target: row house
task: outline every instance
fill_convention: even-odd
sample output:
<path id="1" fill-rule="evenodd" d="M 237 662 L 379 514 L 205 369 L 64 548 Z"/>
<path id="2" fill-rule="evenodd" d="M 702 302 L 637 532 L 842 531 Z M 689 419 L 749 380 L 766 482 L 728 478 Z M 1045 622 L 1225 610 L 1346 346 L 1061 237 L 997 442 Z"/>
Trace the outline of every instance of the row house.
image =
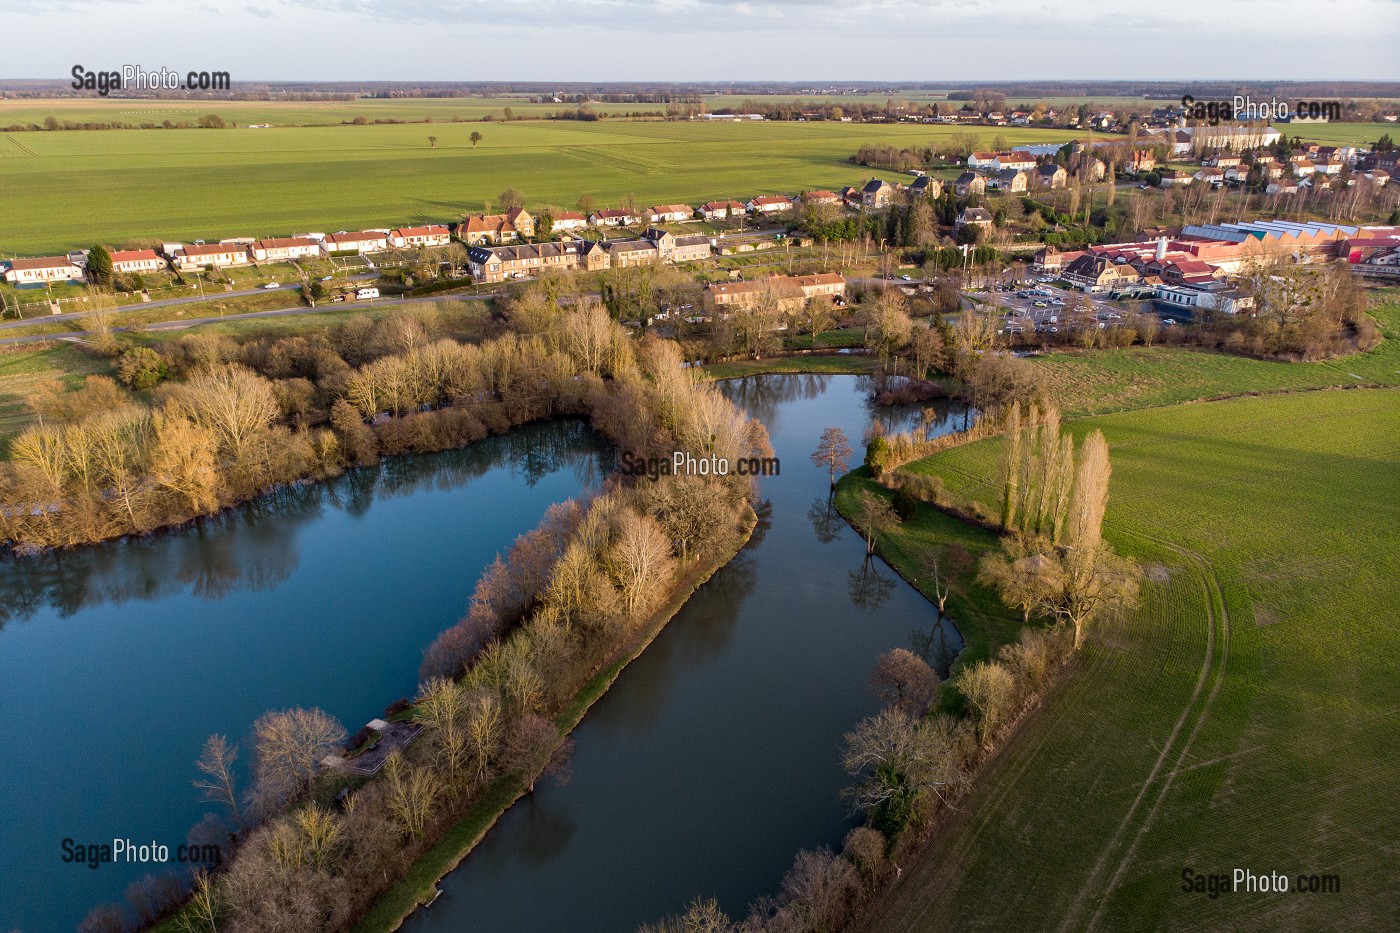
<path id="1" fill-rule="evenodd" d="M 684 222 L 694 219 L 694 209 L 688 205 L 679 204 L 652 206 L 648 218 L 651 223 Z"/>
<path id="2" fill-rule="evenodd" d="M 322 250 L 326 255 L 350 253 L 363 254 L 386 251 L 389 247 L 389 236 L 387 231 L 357 231 L 353 232 L 344 232 L 328 235 L 322 242 Z"/>
<path id="3" fill-rule="evenodd" d="M 735 217 L 743 217 L 746 211 L 746 205 L 742 202 L 731 200 L 705 202 L 698 211 L 703 219 L 709 221 L 723 221 Z"/>
<path id="4" fill-rule="evenodd" d="M 635 225 L 640 222 L 640 218 L 631 211 L 623 209 L 600 209 L 589 216 L 589 224 L 596 227 L 615 227 Z"/>
<path id="5" fill-rule="evenodd" d="M 532 238 L 535 234 L 535 219 L 530 213 L 522 208 L 514 208 L 502 214 L 476 215 L 469 217 L 457 227 L 457 237 L 468 245 L 491 242 L 498 243 L 510 242 L 523 238 Z"/>
<path id="6" fill-rule="evenodd" d="M 451 242 L 451 232 L 446 226 L 436 225 L 429 225 L 420 227 L 402 228 L 391 231 L 389 237 L 389 244 L 396 248 L 428 248 L 446 246 Z"/>
<path id="7" fill-rule="evenodd" d="M 711 239 L 701 235 L 689 236 L 677 236 L 659 228 L 650 228 L 643 233 L 643 239 L 655 245 L 661 260 L 678 264 L 699 261 L 709 258 L 712 251 Z"/>
<path id="8" fill-rule="evenodd" d="M 66 257 L 40 257 L 38 258 L 18 258 L 10 261 L 9 267 L 5 273 L 5 280 L 16 285 L 40 284 L 63 281 L 81 281 L 85 278 L 83 269 Z"/>
<path id="9" fill-rule="evenodd" d="M 314 240 L 306 237 L 287 237 L 258 240 L 254 242 L 250 248 L 252 259 L 261 262 L 278 262 L 317 257 L 321 251 L 321 244 Z"/>
<path id="10" fill-rule="evenodd" d="M 572 269 L 581 267 L 581 254 L 585 244 L 577 240 L 568 241 L 499 246 L 473 246 L 468 248 L 468 268 L 475 279 L 482 282 L 495 283 L 514 278 L 537 275 L 548 269 Z"/>
<path id="11" fill-rule="evenodd" d="M 1140 172 L 1151 172 L 1156 166 L 1155 158 L 1149 150 L 1135 150 L 1124 164 L 1123 171 L 1128 174 L 1134 174 Z"/>
<path id="12" fill-rule="evenodd" d="M 217 268 L 248 265 L 250 261 L 249 251 L 246 245 L 234 243 L 182 245 L 175 247 L 172 258 L 177 268 L 183 270 L 192 270 L 207 267 Z"/>
<path id="13" fill-rule="evenodd" d="M 756 196 L 748 201 L 745 208 L 752 213 L 763 215 L 782 213 L 793 209 L 794 205 L 793 201 L 785 196 Z"/>
<path id="14" fill-rule="evenodd" d="M 583 213 L 574 211 L 563 211 L 554 215 L 552 219 L 552 232 L 566 232 L 585 228 L 589 225 L 587 218 Z"/>
<path id="15" fill-rule="evenodd" d="M 152 249 L 142 249 L 140 250 L 120 250 L 111 252 L 112 267 L 114 272 L 126 275 L 158 272 L 164 270 L 167 266 L 165 259 Z"/>
<path id="16" fill-rule="evenodd" d="M 661 253 L 656 243 L 646 239 L 635 240 L 615 240 L 605 244 L 611 267 L 620 269 L 655 264 L 661 262 Z"/>
<path id="17" fill-rule="evenodd" d="M 776 301 L 777 309 L 784 312 L 799 311 L 810 299 L 823 298 L 834 300 L 845 295 L 846 280 L 837 273 L 823 273 L 814 275 L 798 276 L 773 275 L 762 279 L 746 281 L 715 283 L 706 287 L 706 297 L 716 308 L 747 309 L 757 307 L 762 300 Z"/>

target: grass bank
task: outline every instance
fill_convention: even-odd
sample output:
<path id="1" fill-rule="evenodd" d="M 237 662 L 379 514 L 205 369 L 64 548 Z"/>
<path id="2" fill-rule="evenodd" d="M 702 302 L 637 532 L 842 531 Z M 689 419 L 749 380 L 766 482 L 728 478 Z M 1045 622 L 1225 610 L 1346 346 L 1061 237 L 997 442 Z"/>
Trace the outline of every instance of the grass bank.
<path id="1" fill-rule="evenodd" d="M 875 367 L 875 360 L 872 356 L 845 354 L 816 354 L 811 355 L 781 356 L 758 360 L 741 360 L 707 365 L 701 370 L 710 379 L 728 379 L 754 375 L 791 373 L 825 375 L 848 374 L 864 375 L 872 373 Z"/>

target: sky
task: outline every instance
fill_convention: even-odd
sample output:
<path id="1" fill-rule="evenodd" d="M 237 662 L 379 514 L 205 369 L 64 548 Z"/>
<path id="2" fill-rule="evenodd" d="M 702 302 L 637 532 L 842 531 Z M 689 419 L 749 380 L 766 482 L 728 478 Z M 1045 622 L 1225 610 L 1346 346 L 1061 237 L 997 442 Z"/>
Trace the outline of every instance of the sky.
<path id="1" fill-rule="evenodd" d="M 1211 80 L 1400 79 L 1400 0 L 1177 0 L 1137 4 L 1113 0 L 546 0 L 317 0 L 307 3 L 242 0 L 196 3 L 173 0 L 0 0 L 7 36 L 0 78 L 67 78 L 76 63 L 92 71 L 122 68 L 228 71 L 238 80 L 569 81 L 978 81 L 1038 79 Z"/>

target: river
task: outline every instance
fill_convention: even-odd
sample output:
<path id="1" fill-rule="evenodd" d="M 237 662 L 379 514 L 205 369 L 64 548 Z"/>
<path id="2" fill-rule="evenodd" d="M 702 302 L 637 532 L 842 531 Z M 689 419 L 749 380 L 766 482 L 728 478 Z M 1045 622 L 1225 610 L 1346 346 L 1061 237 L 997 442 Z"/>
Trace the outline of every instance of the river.
<path id="1" fill-rule="evenodd" d="M 731 916 L 743 917 L 754 898 L 774 892 L 798 850 L 822 845 L 838 847 L 845 832 L 857 823 L 839 794 L 846 781 L 839 762 L 843 734 L 877 707 L 866 680 L 879 652 L 897 646 L 919 649 L 943 672 L 962 645 L 952 623 L 938 624 L 936 609 L 880 561 L 866 561 L 864 543 L 827 504 L 827 474 L 808 460 L 824 427 L 841 426 L 857 451 L 872 414 L 858 376 L 756 376 L 724 384 L 728 395 L 768 426 L 781 473 L 760 481 L 766 516 L 748 547 L 698 591 L 642 656 L 631 665 L 576 729 L 571 781 L 563 785 L 544 784 L 509 811 L 442 886 L 442 897 L 405 924 L 409 933 L 630 933 L 640 924 L 680 910 L 695 895 L 715 896 Z M 928 431 L 941 434 L 963 425 L 963 411 L 943 404 Z M 919 423 L 917 408 L 881 412 L 893 428 L 908 429 Z"/>

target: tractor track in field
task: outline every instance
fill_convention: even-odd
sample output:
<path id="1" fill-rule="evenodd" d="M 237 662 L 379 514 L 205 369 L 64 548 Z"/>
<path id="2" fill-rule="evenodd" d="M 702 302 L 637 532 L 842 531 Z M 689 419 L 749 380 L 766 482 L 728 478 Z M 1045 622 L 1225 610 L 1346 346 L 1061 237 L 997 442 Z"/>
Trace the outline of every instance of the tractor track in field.
<path id="1" fill-rule="evenodd" d="M 1098 927 L 1114 890 L 1133 861 L 1141 841 L 1156 820 L 1178 774 L 1191 768 L 1187 763 L 1194 742 L 1205 724 L 1225 679 L 1230 647 L 1230 626 L 1220 586 L 1208 561 L 1199 553 L 1166 540 L 1142 534 L 1137 535 L 1180 555 L 1199 578 L 1204 596 L 1207 626 L 1206 648 L 1197 680 L 1192 692 L 1154 764 L 1070 908 L 1058 928 L 1063 933 L 1081 930 L 1089 933 Z M 1094 910 L 1082 924 L 1079 919 L 1092 901 Z"/>

